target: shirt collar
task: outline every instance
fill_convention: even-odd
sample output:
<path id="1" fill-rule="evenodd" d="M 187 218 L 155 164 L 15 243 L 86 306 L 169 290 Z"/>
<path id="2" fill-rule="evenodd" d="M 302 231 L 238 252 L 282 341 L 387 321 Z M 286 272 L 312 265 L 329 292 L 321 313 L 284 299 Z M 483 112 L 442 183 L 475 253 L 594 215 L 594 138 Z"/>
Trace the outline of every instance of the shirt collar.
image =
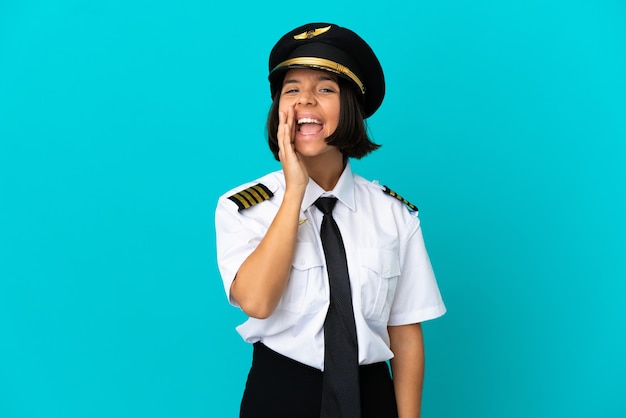
<path id="1" fill-rule="evenodd" d="M 324 194 L 334 196 L 351 210 L 355 210 L 354 201 L 355 203 L 354 192 L 354 180 L 349 161 L 348 161 L 334 189 L 327 192 L 322 189 L 314 180 L 310 179 L 305 192 L 301 207 L 302 211 L 304 211 L 310 207 L 318 198 Z"/>

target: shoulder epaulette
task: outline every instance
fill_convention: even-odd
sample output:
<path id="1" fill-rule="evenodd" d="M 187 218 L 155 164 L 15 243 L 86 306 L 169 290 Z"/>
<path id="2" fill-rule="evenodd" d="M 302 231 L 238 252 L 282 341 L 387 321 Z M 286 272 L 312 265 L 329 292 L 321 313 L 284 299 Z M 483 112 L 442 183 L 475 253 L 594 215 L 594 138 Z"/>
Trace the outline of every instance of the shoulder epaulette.
<path id="1" fill-rule="evenodd" d="M 264 185 L 259 183 L 238 192 L 228 197 L 228 199 L 234 202 L 238 207 L 238 211 L 245 209 L 267 200 L 273 197 L 273 193 Z"/>
<path id="2" fill-rule="evenodd" d="M 412 212 L 417 212 L 418 210 L 417 206 L 416 206 L 408 201 L 398 194 L 386 186 L 382 186 L 384 187 L 382 189 L 384 193 L 389 195 L 399 200 L 406 205 L 408 209 Z"/>

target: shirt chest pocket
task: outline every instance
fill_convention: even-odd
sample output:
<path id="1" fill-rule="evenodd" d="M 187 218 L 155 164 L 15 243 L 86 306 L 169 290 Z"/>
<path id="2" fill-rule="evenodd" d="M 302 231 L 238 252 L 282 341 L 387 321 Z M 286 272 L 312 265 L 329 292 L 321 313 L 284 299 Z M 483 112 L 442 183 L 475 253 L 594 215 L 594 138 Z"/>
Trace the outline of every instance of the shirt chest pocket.
<path id="1" fill-rule="evenodd" d="M 386 321 L 388 320 L 398 281 L 400 274 L 400 268 L 399 257 L 397 253 L 389 250 L 377 249 L 359 249 L 360 265 L 359 277 L 361 286 L 361 309 L 365 318 L 378 321 Z"/>
<path id="2" fill-rule="evenodd" d="M 323 270 L 323 262 L 316 246 L 310 243 L 298 243 L 296 248 L 289 280 L 280 302 L 277 308 L 300 314 L 316 312 L 323 308 L 325 304 L 325 296 L 326 288 L 323 284 L 322 278 Z"/>

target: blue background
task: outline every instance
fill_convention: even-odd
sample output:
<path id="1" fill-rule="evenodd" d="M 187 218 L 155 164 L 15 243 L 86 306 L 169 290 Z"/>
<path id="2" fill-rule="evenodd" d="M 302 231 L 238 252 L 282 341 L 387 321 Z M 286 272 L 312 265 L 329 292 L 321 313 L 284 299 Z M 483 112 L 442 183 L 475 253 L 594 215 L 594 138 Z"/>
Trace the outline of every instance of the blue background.
<path id="1" fill-rule="evenodd" d="M 626 282 L 624 200 L 626 141 L 626 4 L 621 0 L 569 1 L 345 1 L 333 3 L 164 1 L 0 0 L 0 418 L 235 417 L 250 361 L 250 349 L 233 330 L 245 317 L 227 304 L 215 260 L 213 216 L 217 197 L 228 189 L 279 168 L 265 144 L 264 123 L 270 103 L 266 63 L 270 48 L 284 32 L 309 21 L 329 21 L 354 29 L 372 45 L 386 70 L 388 94 L 382 107 L 369 123 L 374 139 L 385 146 L 353 167 L 366 178 L 380 180 L 419 206 L 427 244 L 449 312 L 444 318 L 426 324 L 427 364 L 423 417 L 626 417 Z"/>

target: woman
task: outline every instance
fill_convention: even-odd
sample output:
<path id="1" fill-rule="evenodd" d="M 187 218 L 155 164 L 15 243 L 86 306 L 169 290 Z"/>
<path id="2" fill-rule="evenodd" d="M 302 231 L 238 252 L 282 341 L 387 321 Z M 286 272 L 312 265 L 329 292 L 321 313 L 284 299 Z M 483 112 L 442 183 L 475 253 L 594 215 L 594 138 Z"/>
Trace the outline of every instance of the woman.
<path id="1" fill-rule="evenodd" d="M 364 119 L 372 115 L 383 101 L 385 86 L 382 68 L 369 45 L 354 32 L 330 23 L 312 23 L 297 28 L 283 36 L 270 52 L 269 79 L 273 102 L 267 122 L 269 146 L 283 169 L 236 188 L 220 197 L 216 213 L 218 263 L 230 303 L 241 308 L 250 318 L 236 329 L 247 342 L 254 344 L 253 360 L 241 406 L 241 417 L 321 417 L 419 417 L 424 365 L 421 322 L 443 315 L 445 310 L 424 245 L 416 207 L 386 188 L 352 173 L 348 158 L 360 158 L 379 147 L 367 135 Z M 391 360 L 393 381 L 385 360 Z"/>

